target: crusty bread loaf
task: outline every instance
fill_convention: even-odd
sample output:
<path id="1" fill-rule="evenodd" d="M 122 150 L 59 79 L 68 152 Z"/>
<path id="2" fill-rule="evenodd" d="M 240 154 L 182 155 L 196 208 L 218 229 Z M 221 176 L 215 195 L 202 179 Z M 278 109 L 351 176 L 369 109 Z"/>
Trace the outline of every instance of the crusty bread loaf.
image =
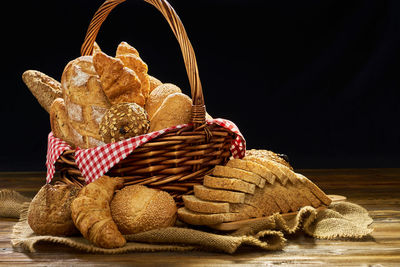
<path id="1" fill-rule="evenodd" d="M 50 107 L 56 98 L 61 98 L 62 96 L 61 84 L 56 80 L 45 74 L 35 70 L 28 70 L 23 73 L 22 78 L 24 82 L 36 98 L 40 105 L 50 114 Z"/>
<path id="2" fill-rule="evenodd" d="M 254 184 L 261 188 L 264 187 L 265 183 L 265 179 L 264 179 L 260 176 L 254 173 L 247 171 L 241 169 L 233 168 L 226 166 L 216 165 L 212 173 L 214 176 L 223 177 L 227 177 L 239 179 L 246 182 Z"/>
<path id="3" fill-rule="evenodd" d="M 58 184 L 54 185 L 46 184 L 39 191 L 33 199 L 28 210 L 28 223 L 34 232 L 39 235 L 69 236 L 78 233 L 78 232 L 71 217 L 71 204 L 78 194 L 80 190 L 79 188 L 73 185 Z"/>
<path id="4" fill-rule="evenodd" d="M 275 182 L 276 176 L 268 169 L 262 165 L 258 163 L 250 161 L 239 159 L 230 159 L 226 165 L 228 167 L 230 167 L 240 169 L 251 172 L 257 174 L 266 180 L 269 184 L 273 184 Z"/>
<path id="5" fill-rule="evenodd" d="M 111 203 L 111 208 L 112 216 L 122 234 L 132 234 L 149 230 L 168 227 L 174 225 L 176 218 L 176 214 L 177 210 L 175 202 L 172 197 L 167 192 L 150 188 L 140 185 L 131 185 L 133 186 L 128 186 L 117 192 Z"/>
<path id="6" fill-rule="evenodd" d="M 52 131 L 54 136 L 61 139 L 71 145 L 74 146 L 73 130 L 70 126 L 67 112 L 64 99 L 62 98 L 56 98 L 53 102 L 50 108 L 50 123 Z"/>
<path id="7" fill-rule="evenodd" d="M 189 97 L 181 93 L 175 93 L 167 96 L 160 106 L 156 112 L 150 119 L 150 127 L 149 132 L 151 132 L 182 124 L 186 124 L 190 122 L 191 116 L 192 101 Z"/>
<path id="8" fill-rule="evenodd" d="M 169 83 L 164 83 L 166 84 L 161 84 L 154 89 L 153 89 L 151 93 L 150 93 L 145 106 L 145 109 L 149 116 L 149 117 L 151 121 L 153 117 L 164 101 L 167 97 L 168 96 L 175 93 L 180 93 L 182 92 L 180 88 L 173 84 Z"/>
<path id="9" fill-rule="evenodd" d="M 225 190 L 214 189 L 206 187 L 202 185 L 195 185 L 194 188 L 194 195 L 198 198 L 199 198 L 203 200 L 215 201 L 219 201 L 231 203 L 244 203 L 245 195 L 244 193 Z"/>
<path id="10" fill-rule="evenodd" d="M 221 189 L 236 191 L 242 192 L 245 193 L 253 194 L 255 190 L 255 185 L 238 179 L 232 178 L 221 177 L 217 177 L 206 175 L 205 177 L 204 175 L 203 185 L 210 188 Z"/>
<path id="11" fill-rule="evenodd" d="M 63 92 L 63 96 L 68 114 L 69 124 L 71 128 L 74 145 L 83 148 L 94 147 L 105 144 L 101 140 L 99 133 L 99 125 L 104 114 L 109 109 L 111 105 L 103 91 L 101 83 L 93 65 L 93 56 L 82 56 L 68 63 L 63 73 L 61 81 Z"/>

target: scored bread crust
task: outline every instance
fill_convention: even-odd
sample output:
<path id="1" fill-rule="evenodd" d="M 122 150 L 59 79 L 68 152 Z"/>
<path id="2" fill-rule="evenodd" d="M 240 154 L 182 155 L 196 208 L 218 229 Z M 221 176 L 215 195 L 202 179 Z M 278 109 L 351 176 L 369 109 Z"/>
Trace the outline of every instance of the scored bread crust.
<path id="1" fill-rule="evenodd" d="M 31 202 L 28 211 L 28 216 L 27 220 L 29 225 L 36 234 L 41 235 L 68 236 L 79 233 L 71 217 L 71 204 L 81 189 L 73 185 L 59 184 L 54 185 L 46 184 L 40 189 Z"/>
<path id="2" fill-rule="evenodd" d="M 65 102 L 63 98 L 58 98 L 53 101 L 53 102 L 50 108 L 50 123 L 52 131 L 54 136 L 63 140 L 69 144 L 74 146 L 74 141 L 73 134 L 72 130 L 70 126 L 66 107 Z"/>
<path id="3" fill-rule="evenodd" d="M 89 148 L 105 144 L 101 140 L 99 133 L 99 125 L 104 114 L 110 107 L 111 105 L 102 89 L 99 78 L 93 65 L 93 56 L 82 56 L 68 63 L 64 70 L 61 80 L 63 95 L 68 116 L 68 122 L 71 129 L 70 138 L 74 140 L 73 144 L 81 148 Z"/>

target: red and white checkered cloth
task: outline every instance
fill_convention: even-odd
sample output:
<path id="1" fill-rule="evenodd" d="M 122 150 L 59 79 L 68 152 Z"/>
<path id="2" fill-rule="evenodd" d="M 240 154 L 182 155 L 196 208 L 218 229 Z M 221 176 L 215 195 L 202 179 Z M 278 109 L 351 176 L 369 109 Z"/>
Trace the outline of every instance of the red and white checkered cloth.
<path id="1" fill-rule="evenodd" d="M 82 149 L 76 148 L 75 155 L 75 160 L 81 173 L 85 178 L 86 183 L 92 182 L 106 173 L 119 162 L 127 157 L 134 149 L 156 137 L 172 130 L 186 127 L 189 124 L 183 124 L 158 131 L 131 138 L 117 142 L 104 145 L 88 149 Z M 55 169 L 55 162 L 65 150 L 71 149 L 71 147 L 65 142 L 53 136 L 52 131 L 48 136 L 48 145 L 46 165 L 47 169 L 46 183 L 50 183 L 54 175 Z M 216 124 L 225 128 L 236 134 L 236 138 L 232 142 L 231 151 L 233 158 L 240 158 L 244 157 L 246 148 L 246 143 L 244 138 L 235 124 L 229 120 L 221 119 L 207 119 L 207 124 Z"/>

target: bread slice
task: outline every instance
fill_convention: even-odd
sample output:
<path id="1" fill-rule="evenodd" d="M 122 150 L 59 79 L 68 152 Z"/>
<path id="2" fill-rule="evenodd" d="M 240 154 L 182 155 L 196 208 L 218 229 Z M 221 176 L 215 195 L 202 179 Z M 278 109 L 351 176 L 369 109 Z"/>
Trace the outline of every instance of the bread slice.
<path id="1" fill-rule="evenodd" d="M 184 202 L 185 207 L 190 210 L 192 211 L 204 213 L 226 213 L 230 212 L 230 204 L 226 202 L 219 202 L 207 201 L 200 199 L 193 195 L 184 195 L 182 198 Z"/>
<path id="2" fill-rule="evenodd" d="M 218 201 L 232 203 L 244 203 L 245 194 L 241 192 L 236 192 L 225 190 L 214 189 L 206 187 L 202 185 L 195 185 L 194 188 L 194 193 L 196 197 L 202 199 L 202 200 L 213 201 Z"/>
<path id="3" fill-rule="evenodd" d="M 250 218 L 256 218 L 264 216 L 264 214 L 262 210 L 260 208 L 246 204 L 231 204 L 233 203 L 229 204 L 230 210 L 230 212 L 237 213 L 242 213 L 249 217 Z"/>
<path id="4" fill-rule="evenodd" d="M 271 192 L 271 189 L 272 185 L 266 185 L 263 189 L 257 188 L 254 194 L 255 195 L 246 195 L 245 199 L 245 203 L 261 210 L 264 216 L 268 216 L 277 213 L 281 212 L 281 208 L 278 206 L 274 197 Z"/>
<path id="5" fill-rule="evenodd" d="M 268 169 L 274 174 L 275 174 L 278 179 L 281 183 L 281 184 L 285 185 L 288 179 L 288 178 L 285 174 L 279 167 L 278 163 L 275 162 L 270 160 L 265 159 L 260 157 L 254 156 L 247 156 L 242 159 L 258 163 L 262 165 Z"/>
<path id="6" fill-rule="evenodd" d="M 269 184 L 273 184 L 275 182 L 276 176 L 268 169 L 262 165 L 256 162 L 239 159 L 230 159 L 226 165 L 228 167 L 230 167 L 240 169 L 251 172 L 257 174 L 266 180 Z"/>
<path id="7" fill-rule="evenodd" d="M 307 198 L 311 205 L 312 206 L 315 208 L 317 208 L 321 206 L 321 202 L 311 191 L 311 190 L 302 183 L 301 183 L 297 185 L 303 193 L 306 198 Z"/>
<path id="8" fill-rule="evenodd" d="M 308 200 L 303 194 L 301 189 L 300 188 L 295 186 L 290 183 L 287 183 L 286 187 L 285 187 L 289 194 L 290 198 L 294 201 L 295 207 L 293 207 L 292 211 L 297 211 L 301 208 L 305 206 L 309 206 L 311 204 Z"/>
<path id="9" fill-rule="evenodd" d="M 212 188 L 230 190 L 237 191 L 245 193 L 254 194 L 255 189 L 255 185 L 238 179 L 233 178 L 217 177 L 206 175 L 205 177 L 204 175 L 203 185 Z"/>
<path id="10" fill-rule="evenodd" d="M 247 171 L 235 168 L 233 168 L 226 166 L 224 166 L 216 165 L 212 173 L 214 176 L 221 177 L 226 177 L 239 179 L 256 185 L 261 188 L 263 188 L 265 184 L 265 180 L 260 176 L 254 173 Z"/>
<path id="11" fill-rule="evenodd" d="M 292 170 L 293 170 L 292 166 L 290 165 L 288 161 L 287 161 L 280 155 L 274 152 L 269 150 L 259 149 L 248 149 L 250 150 L 246 150 L 246 155 L 249 156 L 255 156 L 271 160 L 280 164 L 286 166 Z"/>
<path id="12" fill-rule="evenodd" d="M 195 212 L 188 209 L 184 207 L 178 209 L 178 218 L 187 223 L 194 225 L 208 225 L 219 224 L 219 223 L 235 221 L 241 220 L 249 218 L 248 216 L 243 213 L 222 213 L 210 214 Z"/>
<path id="13" fill-rule="evenodd" d="M 272 189 L 273 195 L 276 201 L 281 208 L 282 213 L 286 213 L 290 211 L 294 211 L 298 209 L 298 205 L 297 204 L 288 191 L 285 186 L 282 185 L 278 183 L 275 183 Z"/>
<path id="14" fill-rule="evenodd" d="M 325 205 L 328 206 L 330 205 L 332 201 L 322 190 L 306 177 L 300 174 L 297 174 L 297 175 L 302 183 L 307 187 L 308 187 L 313 194 Z"/>

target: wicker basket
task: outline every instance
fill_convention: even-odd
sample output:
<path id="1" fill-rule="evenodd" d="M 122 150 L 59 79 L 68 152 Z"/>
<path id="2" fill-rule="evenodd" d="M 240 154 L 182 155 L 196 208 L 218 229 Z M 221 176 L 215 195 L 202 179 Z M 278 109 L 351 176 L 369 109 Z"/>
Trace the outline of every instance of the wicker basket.
<path id="1" fill-rule="evenodd" d="M 193 101 L 192 105 L 191 124 L 184 128 L 174 130 L 151 140 L 137 148 L 128 156 L 111 169 L 106 175 L 114 177 L 123 177 L 126 185 L 140 184 L 164 190 L 170 193 L 180 206 L 182 202 L 181 197 L 185 194 L 193 193 L 193 185 L 201 184 L 204 176 L 212 171 L 215 165 L 225 164 L 231 155 L 230 149 L 232 140 L 235 138 L 235 134 L 220 126 L 205 124 L 205 105 L 195 55 L 182 23 L 172 7 L 164 0 L 144 0 L 156 7 L 165 17 L 179 42 L 182 52 L 191 88 L 191 93 Z M 99 8 L 91 22 L 81 49 L 81 55 L 91 55 L 95 39 L 102 23 L 113 8 L 126 0 L 108 0 Z M 80 186 L 85 185 L 85 180 L 75 162 L 74 150 L 66 150 L 56 162 L 56 170 L 60 172 L 61 180 L 67 183 L 73 183 Z"/>

